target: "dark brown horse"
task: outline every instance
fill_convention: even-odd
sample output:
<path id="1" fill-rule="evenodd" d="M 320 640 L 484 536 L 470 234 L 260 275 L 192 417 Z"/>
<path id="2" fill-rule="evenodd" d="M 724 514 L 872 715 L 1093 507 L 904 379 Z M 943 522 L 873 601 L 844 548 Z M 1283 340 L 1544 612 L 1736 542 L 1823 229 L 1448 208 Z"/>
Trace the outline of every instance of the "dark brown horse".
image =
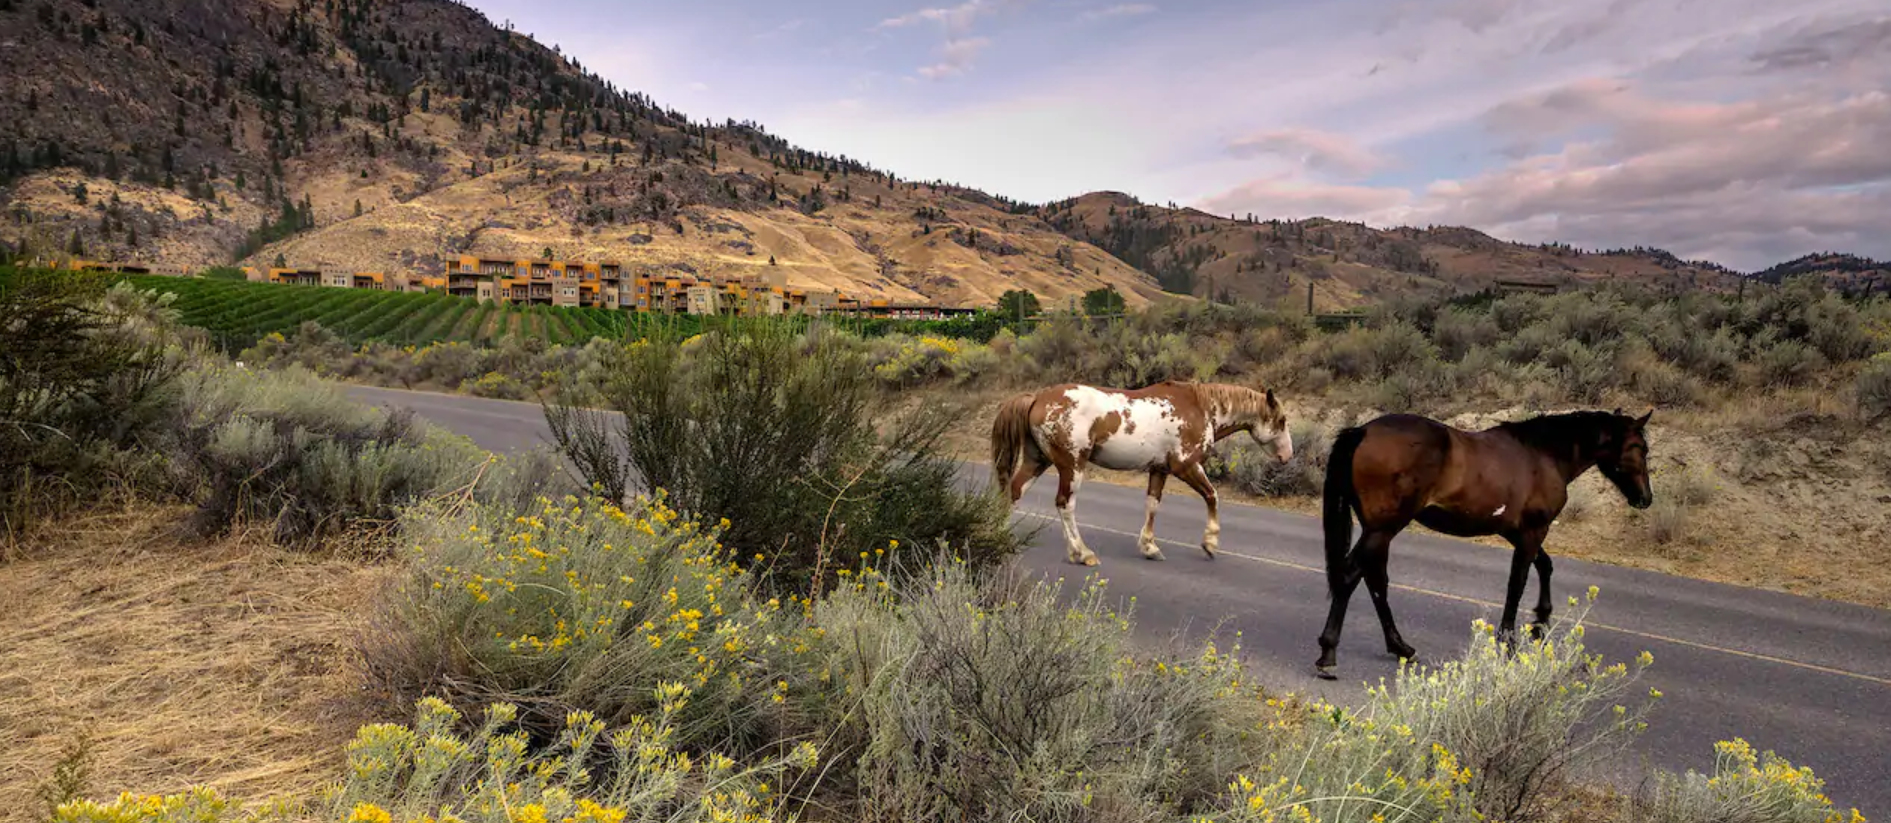
<path id="1" fill-rule="evenodd" d="M 1443 534 L 1465 537 L 1502 535 L 1514 548 L 1499 634 L 1514 647 L 1516 615 L 1532 564 L 1540 581 L 1535 626 L 1546 626 L 1551 612 L 1551 560 L 1542 548 L 1545 535 L 1567 502 L 1567 486 L 1593 466 L 1599 469 L 1635 508 L 1646 509 L 1653 500 L 1646 468 L 1647 448 L 1644 431 L 1653 411 L 1637 419 L 1617 412 L 1588 411 L 1542 416 L 1474 432 L 1463 431 L 1422 416 L 1391 414 L 1339 433 L 1331 451 L 1324 490 L 1323 520 L 1327 576 L 1332 600 L 1315 673 L 1330 680 L 1349 597 L 1363 578 L 1383 628 L 1387 651 L 1407 660 L 1416 654 L 1398 632 L 1387 600 L 1389 544 L 1413 520 Z M 1351 544 L 1352 520 L 1356 514 L 1364 531 L 1356 544 Z"/>

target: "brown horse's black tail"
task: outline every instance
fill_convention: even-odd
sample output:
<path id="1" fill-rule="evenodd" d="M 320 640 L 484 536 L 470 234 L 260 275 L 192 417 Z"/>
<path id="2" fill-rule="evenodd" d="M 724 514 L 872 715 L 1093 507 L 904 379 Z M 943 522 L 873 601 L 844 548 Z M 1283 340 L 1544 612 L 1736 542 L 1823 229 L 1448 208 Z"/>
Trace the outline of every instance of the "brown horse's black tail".
<path id="1" fill-rule="evenodd" d="M 1322 514 L 1326 568 L 1330 595 L 1337 597 L 1350 570 L 1350 551 L 1352 540 L 1352 509 L 1357 500 L 1353 477 L 1354 454 L 1366 434 L 1361 427 L 1345 428 L 1337 435 L 1330 453 L 1324 482 Z"/>

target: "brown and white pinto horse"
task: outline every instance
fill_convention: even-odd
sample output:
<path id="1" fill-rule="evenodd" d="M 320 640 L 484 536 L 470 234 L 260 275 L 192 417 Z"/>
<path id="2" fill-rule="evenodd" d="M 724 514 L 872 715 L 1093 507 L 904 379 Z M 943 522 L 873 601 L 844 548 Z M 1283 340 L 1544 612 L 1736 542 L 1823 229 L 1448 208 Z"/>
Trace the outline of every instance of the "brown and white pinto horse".
<path id="1" fill-rule="evenodd" d="M 1176 475 L 1202 497 L 1207 507 L 1207 524 L 1201 547 L 1211 560 L 1218 548 L 1219 528 L 1216 494 L 1202 465 L 1214 442 L 1245 431 L 1260 445 L 1272 444 L 1277 458 L 1284 463 L 1292 458 L 1292 444 L 1283 410 L 1273 394 L 1236 385 L 1166 381 L 1136 391 L 1066 383 L 1013 397 L 1000 407 L 992 431 L 992 463 L 997 484 L 1007 486 L 1014 505 L 1032 481 L 1054 466 L 1058 472 L 1057 507 L 1064 527 L 1069 561 L 1092 567 L 1100 562 L 1079 535 L 1073 501 L 1088 464 L 1119 471 L 1146 471 L 1149 475 L 1145 519 L 1139 539 L 1139 551 L 1150 560 L 1164 559 L 1154 539 L 1154 519 L 1167 477 Z"/>

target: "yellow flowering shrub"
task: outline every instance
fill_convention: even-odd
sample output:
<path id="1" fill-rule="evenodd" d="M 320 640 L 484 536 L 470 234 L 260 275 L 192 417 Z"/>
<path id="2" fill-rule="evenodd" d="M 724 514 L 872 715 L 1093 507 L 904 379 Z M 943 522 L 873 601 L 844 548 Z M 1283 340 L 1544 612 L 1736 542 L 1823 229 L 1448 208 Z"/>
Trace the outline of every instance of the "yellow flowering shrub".
<path id="1" fill-rule="evenodd" d="M 989 347 L 974 342 L 935 336 L 910 337 L 903 335 L 892 335 L 873 342 L 871 360 L 875 377 L 883 384 L 902 387 L 910 387 L 942 379 L 964 382 L 975 378 L 997 366 L 998 356 Z"/>
<path id="2" fill-rule="evenodd" d="M 527 734 L 517 727 L 518 707 L 508 703 L 491 704 L 473 735 L 461 735 L 462 715 L 440 699 L 421 699 L 413 726 L 379 723 L 362 727 L 347 747 L 344 776 L 311 801 L 280 799 L 246 812 L 209 787 L 166 796 L 122 795 L 111 802 L 73 801 L 55 810 L 55 823 L 259 823 L 266 820 L 326 820 L 341 823 L 611 823 L 658 819 L 674 823 L 770 823 L 793 818 L 784 812 L 792 787 L 819 763 L 819 752 L 811 742 L 784 747 L 746 769 L 715 752 L 696 757 L 677 748 L 677 720 L 691 700 L 692 690 L 680 683 L 664 682 L 651 691 L 654 715 L 632 715 L 613 731 L 590 712 L 571 712 L 549 744 L 533 751 Z"/>
<path id="3" fill-rule="evenodd" d="M 1462 657 L 1434 668 L 1403 665 L 1391 684 L 1371 688 L 1368 710 L 1383 723 L 1412 728 L 1421 740 L 1440 743 L 1470 769 L 1477 808 L 1492 819 L 1528 819 L 1537 813 L 1553 785 L 1580 777 L 1583 769 L 1623 751 L 1646 726 L 1645 718 L 1660 693 L 1637 687 L 1641 673 L 1654 659 L 1644 651 L 1633 664 L 1607 662 L 1585 651 L 1583 621 L 1599 592 L 1592 586 L 1583 600 L 1572 596 L 1543 638 L 1519 640 L 1513 657 L 1487 622 L 1476 621 L 1470 647 Z"/>
<path id="4" fill-rule="evenodd" d="M 419 700 L 415 725 L 375 724 L 361 728 L 348 748 L 346 776 L 323 797 L 331 819 L 351 823 L 385 823 L 420 820 L 477 823 L 619 823 L 629 820 L 663 819 L 675 823 L 767 823 L 784 819 L 785 784 L 815 767 L 820 757 L 811 742 L 789 747 L 749 768 L 741 768 L 730 758 L 712 752 L 696 758 L 678 748 L 678 722 L 693 698 L 693 689 L 680 682 L 662 682 L 649 692 L 653 714 L 630 716 L 614 731 L 589 711 L 572 711 L 551 743 L 534 752 L 517 724 L 519 709 L 505 702 L 489 706 L 478 730 L 467 738 L 457 734 L 461 714 L 441 700 Z"/>
<path id="5" fill-rule="evenodd" d="M 1796 767 L 1770 750 L 1760 754 L 1743 738 L 1715 743 L 1715 769 L 1708 776 L 1690 770 L 1686 775 L 1657 774 L 1646 796 L 1630 802 L 1624 817 L 1632 823 L 1692 823 L 1696 821 L 1760 821 L 1766 823 L 1866 823 L 1866 818 L 1857 810 L 1840 811 L 1823 792 L 1823 783 L 1810 768 Z"/>
<path id="6" fill-rule="evenodd" d="M 553 726 L 567 709 L 585 709 L 613 719 L 653 710 L 651 690 L 659 680 L 680 680 L 695 694 L 681 720 L 689 740 L 751 736 L 774 697 L 775 669 L 804 632 L 778 602 L 755 598 L 750 578 L 717 540 L 723 524 L 704 526 L 668 507 L 661 493 L 623 508 L 598 498 L 543 499 L 521 513 L 509 506 L 471 505 L 454 512 L 438 505 L 412 511 L 405 528 L 414 562 L 397 611 L 411 642 L 395 644 L 393 656 L 408 657 L 409 689 L 443 688 L 463 704 L 493 694 L 530 694 L 533 727 Z"/>

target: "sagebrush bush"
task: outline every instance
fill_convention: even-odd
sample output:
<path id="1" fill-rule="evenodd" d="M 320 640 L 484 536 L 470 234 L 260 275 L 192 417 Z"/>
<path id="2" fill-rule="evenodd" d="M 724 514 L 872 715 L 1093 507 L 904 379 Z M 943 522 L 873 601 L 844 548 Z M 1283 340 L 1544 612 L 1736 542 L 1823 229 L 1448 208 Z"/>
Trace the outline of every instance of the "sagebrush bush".
<path id="1" fill-rule="evenodd" d="M 172 462 L 186 485 L 194 488 L 199 507 L 192 523 L 200 534 L 213 534 L 242 522 L 271 525 L 278 540 L 303 543 L 359 529 L 391 526 L 400 506 L 470 483 L 486 455 L 466 438 L 425 424 L 405 409 L 387 412 L 349 400 L 338 388 L 298 369 L 276 372 L 206 366 L 186 375 L 172 447 Z"/>
<path id="2" fill-rule="evenodd" d="M 141 489 L 162 482 L 161 461 L 163 442 L 176 398 L 176 382 L 191 358 L 172 332 L 176 318 L 167 301 L 123 287 L 108 290 L 101 278 L 71 272 L 0 272 L 0 540 L 10 540 L 40 518 L 118 488 Z"/>
<path id="3" fill-rule="evenodd" d="M 1451 308 L 1439 313 L 1432 331 L 1432 335 L 1445 359 L 1455 361 L 1463 359 L 1469 352 L 1495 345 L 1503 335 L 1503 331 L 1496 320 L 1488 313 L 1471 311 L 1459 308 Z"/>
<path id="4" fill-rule="evenodd" d="M 1864 823 L 1865 819 L 1855 808 L 1847 814 L 1835 808 L 1823 792 L 1823 783 L 1810 768 L 1796 767 L 1770 750 L 1760 754 L 1742 738 L 1715 743 L 1715 767 L 1709 775 L 1689 770 L 1684 776 L 1659 772 L 1641 796 L 1629 798 L 1621 815 L 1625 823 L 1697 823 L 1702 820 L 1717 823 Z"/>
<path id="5" fill-rule="evenodd" d="M 1826 366 L 1826 361 L 1817 349 L 1796 340 L 1786 340 L 1775 343 L 1759 352 L 1757 362 L 1762 381 L 1769 386 L 1784 387 L 1801 386 L 1812 382 L 1817 372 Z"/>
<path id="6" fill-rule="evenodd" d="M 1206 468 L 1215 483 L 1228 483 L 1244 493 L 1265 498 L 1314 496 L 1320 494 L 1323 487 L 1327 457 L 1331 447 L 1332 432 L 1320 421 L 1302 420 L 1291 425 L 1294 458 L 1282 464 L 1269 452 L 1243 440 L 1212 454 Z"/>
<path id="7" fill-rule="evenodd" d="M 674 715 L 679 745 L 754 745 L 764 737 L 780 658 L 808 645 L 778 601 L 756 598 L 751 579 L 718 540 L 723 526 L 696 522 L 668 507 L 660 496 L 620 507 L 605 500 L 570 497 L 521 509 L 500 505 L 428 504 L 411 509 L 403 521 L 403 536 L 412 547 L 410 574 L 384 617 L 388 628 L 365 649 L 374 677 L 402 699 L 438 693 L 467 708 L 498 700 L 520 703 L 528 727 L 548 732 L 570 711 L 586 710 L 614 726 L 655 711 L 652 692 L 662 680 L 677 680 L 693 688 L 688 710 Z"/>
<path id="8" fill-rule="evenodd" d="M 911 546 L 949 544 L 977 566 L 1001 562 L 1022 544 L 1010 527 L 1003 495 L 962 491 L 956 462 L 942 455 L 941 442 L 955 410 L 939 403 L 892 417 L 863 355 L 838 333 L 800 334 L 786 325 L 754 324 L 737 331 L 715 331 L 681 344 L 662 341 L 631 343 L 612 361 L 610 380 L 598 388 L 612 414 L 550 403 L 545 411 L 556 440 L 586 480 L 617 501 L 633 491 L 665 490 L 676 507 L 703 517 L 733 521 L 723 538 L 745 557 L 765 552 L 774 581 L 798 590 L 831 585 L 845 558 L 898 541 Z"/>
<path id="9" fill-rule="evenodd" d="M 1257 758 L 1273 735 L 1266 723 L 1280 712 L 1249 685 L 1235 654 L 1218 653 L 1212 644 L 1194 657 L 1150 661 L 1135 654 L 1129 618 L 1109 606 L 1102 583 L 1090 583 L 1065 605 L 1053 584 L 1037 583 L 1018 588 L 978 582 L 960 566 L 949 563 L 894 589 L 870 585 L 843 589 L 816 605 L 820 682 L 827 686 L 836 749 L 854 762 L 860 820 L 1079 820 L 1124 821 L 1162 819 L 1200 807 L 1216 795 L 1224 776 Z"/>
<path id="10" fill-rule="evenodd" d="M 1875 421 L 1891 415 L 1891 352 L 1875 356 L 1860 372 L 1856 380 L 1855 389 L 1860 413 L 1865 419 Z"/>
<path id="11" fill-rule="evenodd" d="M 784 790 L 820 762 L 817 748 L 808 742 L 744 768 L 715 752 L 698 758 L 676 747 L 675 717 L 687 707 L 693 691 L 682 683 L 664 682 L 652 690 L 653 713 L 609 727 L 587 711 L 571 712 L 550 745 L 533 746 L 527 732 L 514 728 L 519 709 L 503 702 L 490 705 L 473 734 L 462 734 L 462 713 L 436 698 L 419 700 L 413 726 L 379 723 L 361 727 L 347 747 L 345 777 L 312 802 L 288 797 L 246 814 L 213 789 L 201 788 L 171 796 L 122 795 L 112 802 L 76 801 L 61 805 L 53 818 L 60 823 L 218 823 L 259 820 L 322 819 L 352 823 L 382 823 L 440 819 L 476 823 L 665 821 L 669 823 L 767 822 L 793 819 L 784 812 L 793 793 Z"/>
<path id="12" fill-rule="evenodd" d="M 1470 648 L 1463 657 L 1432 670 L 1404 666 L 1390 685 L 1369 689 L 1373 701 L 1365 711 L 1385 728 L 1409 728 L 1415 737 L 1442 745 L 1467 770 L 1471 797 L 1478 811 L 1491 820 L 1536 820 L 1555 789 L 1626 748 L 1646 726 L 1644 719 L 1659 692 L 1636 693 L 1636 682 L 1653 658 L 1644 652 L 1633 669 L 1622 663 L 1604 665 L 1600 656 L 1585 653 L 1583 621 L 1598 592 L 1592 587 L 1585 602 L 1569 597 L 1567 613 L 1557 617 L 1545 637 L 1520 642 L 1514 658 L 1507 654 L 1490 624 L 1478 622 Z"/>

